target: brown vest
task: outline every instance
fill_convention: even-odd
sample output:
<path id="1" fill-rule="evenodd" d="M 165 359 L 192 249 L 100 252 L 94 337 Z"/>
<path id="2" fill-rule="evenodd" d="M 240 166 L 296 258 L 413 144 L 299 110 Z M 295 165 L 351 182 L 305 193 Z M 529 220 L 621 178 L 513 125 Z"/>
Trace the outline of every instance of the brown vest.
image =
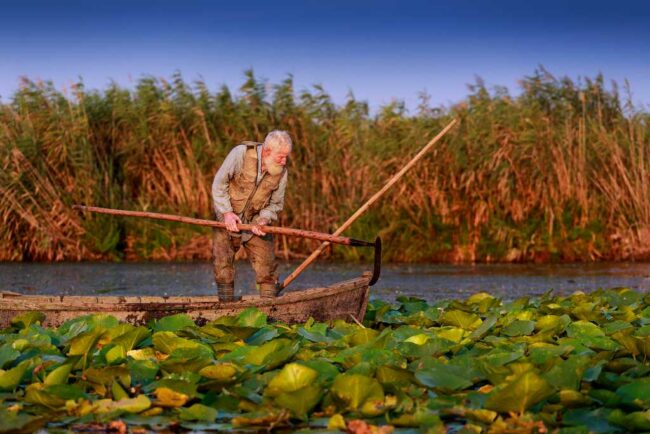
<path id="1" fill-rule="evenodd" d="M 250 223 L 252 220 L 268 203 L 272 194 L 277 188 L 281 179 L 285 172 L 286 168 L 279 174 L 274 176 L 265 171 L 260 182 L 256 185 L 258 161 L 257 154 L 257 147 L 262 145 L 261 143 L 251 142 L 242 142 L 247 148 L 245 154 L 242 170 L 234 176 L 230 182 L 229 192 L 231 204 L 233 212 L 241 216 L 243 223 Z"/>

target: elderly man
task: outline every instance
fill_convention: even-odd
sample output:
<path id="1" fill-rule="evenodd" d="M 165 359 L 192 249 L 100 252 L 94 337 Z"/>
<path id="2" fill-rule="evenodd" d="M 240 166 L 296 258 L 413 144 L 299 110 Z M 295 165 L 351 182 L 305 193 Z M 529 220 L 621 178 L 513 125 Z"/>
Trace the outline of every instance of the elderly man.
<path id="1" fill-rule="evenodd" d="M 262 144 L 254 142 L 244 142 L 233 149 L 228 155 L 216 174 L 212 186 L 212 193 L 217 221 L 225 222 L 227 230 L 215 228 L 213 232 L 213 244 L 214 274 L 220 299 L 226 301 L 234 301 L 234 256 L 240 246 L 244 247 L 249 257 L 256 276 L 256 280 L 262 297 L 275 297 L 277 293 L 277 266 L 272 235 L 264 233 L 264 226 L 276 220 L 279 213 L 283 208 L 287 177 L 286 163 L 292 148 L 292 142 L 287 132 L 275 130 L 269 133 Z M 241 233 L 237 227 L 237 223 L 254 224 L 253 233 Z"/>

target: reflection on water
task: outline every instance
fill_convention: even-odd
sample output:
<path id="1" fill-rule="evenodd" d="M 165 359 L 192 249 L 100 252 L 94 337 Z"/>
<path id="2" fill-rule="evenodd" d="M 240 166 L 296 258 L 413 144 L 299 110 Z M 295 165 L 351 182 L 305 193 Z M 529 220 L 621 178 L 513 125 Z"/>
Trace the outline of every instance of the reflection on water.
<path id="1" fill-rule="evenodd" d="M 380 281 L 372 289 L 373 296 L 392 301 L 398 295 L 412 295 L 432 301 L 447 298 L 464 298 L 477 291 L 486 291 L 507 300 L 523 295 L 537 295 L 552 289 L 559 293 L 566 294 L 577 290 L 588 291 L 603 288 L 624 286 L 643 291 L 650 291 L 650 263 L 607 263 L 600 264 L 522 265 L 518 264 L 494 265 L 384 264 Z M 0 289 L 28 294 L 89 295 L 207 295 L 216 293 L 210 264 L 202 262 L 181 263 L 0 263 Z M 288 289 L 293 290 L 324 285 L 359 276 L 369 265 L 329 263 L 312 264 Z M 237 292 L 242 293 L 254 293 L 253 275 L 249 264 L 243 261 L 237 263 Z M 288 275 L 299 263 L 281 263 L 279 270 L 281 277 Z"/>

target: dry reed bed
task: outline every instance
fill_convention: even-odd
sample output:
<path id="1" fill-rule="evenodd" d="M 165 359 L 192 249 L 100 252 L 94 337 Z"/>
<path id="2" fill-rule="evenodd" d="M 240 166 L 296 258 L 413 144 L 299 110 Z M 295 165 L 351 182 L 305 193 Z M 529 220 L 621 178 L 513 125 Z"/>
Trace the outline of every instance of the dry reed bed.
<path id="1" fill-rule="evenodd" d="M 244 139 L 261 140 L 269 129 L 288 129 L 296 144 L 291 164 L 291 178 L 282 225 L 330 232 L 369 197 L 452 117 L 461 118 L 461 125 L 349 231 L 352 236 L 371 239 L 379 232 L 389 247 L 385 259 L 401 261 L 583 261 L 650 257 L 650 114 L 623 100 L 615 86 L 606 86 L 601 76 L 576 83 L 541 70 L 521 81 L 522 92 L 514 97 L 504 88 L 488 89 L 479 81 L 470 87 L 467 99 L 451 107 L 430 108 L 425 96 L 417 113 L 408 114 L 400 102 L 389 104 L 371 116 L 367 104 L 350 97 L 344 105 L 336 105 L 321 87 L 296 92 L 291 78 L 272 87 L 248 72 L 237 96 L 226 87 L 211 93 L 204 82 L 187 83 L 177 74 L 169 81 L 143 77 L 132 91 L 113 85 L 102 91 L 86 90 L 81 83 L 62 93 L 49 84 L 25 80 L 10 103 L 0 104 L 0 260 L 173 259 L 208 259 L 210 238 L 204 230 L 178 225 L 97 215 L 82 217 L 69 208 L 74 202 L 126 209 L 152 210 L 206 218 L 211 216 L 210 187 L 213 175 L 230 148 Z M 277 238 L 278 254 L 288 258 L 302 256 L 316 246 L 311 240 Z M 337 249 L 335 254 L 352 260 L 364 254 L 362 250 Z"/>

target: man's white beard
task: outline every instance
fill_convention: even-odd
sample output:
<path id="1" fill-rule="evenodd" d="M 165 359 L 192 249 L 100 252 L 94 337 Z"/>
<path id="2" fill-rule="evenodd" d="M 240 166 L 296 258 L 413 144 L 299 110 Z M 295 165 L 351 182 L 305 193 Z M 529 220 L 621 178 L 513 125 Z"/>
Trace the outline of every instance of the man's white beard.
<path id="1" fill-rule="evenodd" d="M 284 166 L 270 162 L 265 162 L 266 169 L 269 174 L 273 176 L 278 175 L 283 172 Z"/>

